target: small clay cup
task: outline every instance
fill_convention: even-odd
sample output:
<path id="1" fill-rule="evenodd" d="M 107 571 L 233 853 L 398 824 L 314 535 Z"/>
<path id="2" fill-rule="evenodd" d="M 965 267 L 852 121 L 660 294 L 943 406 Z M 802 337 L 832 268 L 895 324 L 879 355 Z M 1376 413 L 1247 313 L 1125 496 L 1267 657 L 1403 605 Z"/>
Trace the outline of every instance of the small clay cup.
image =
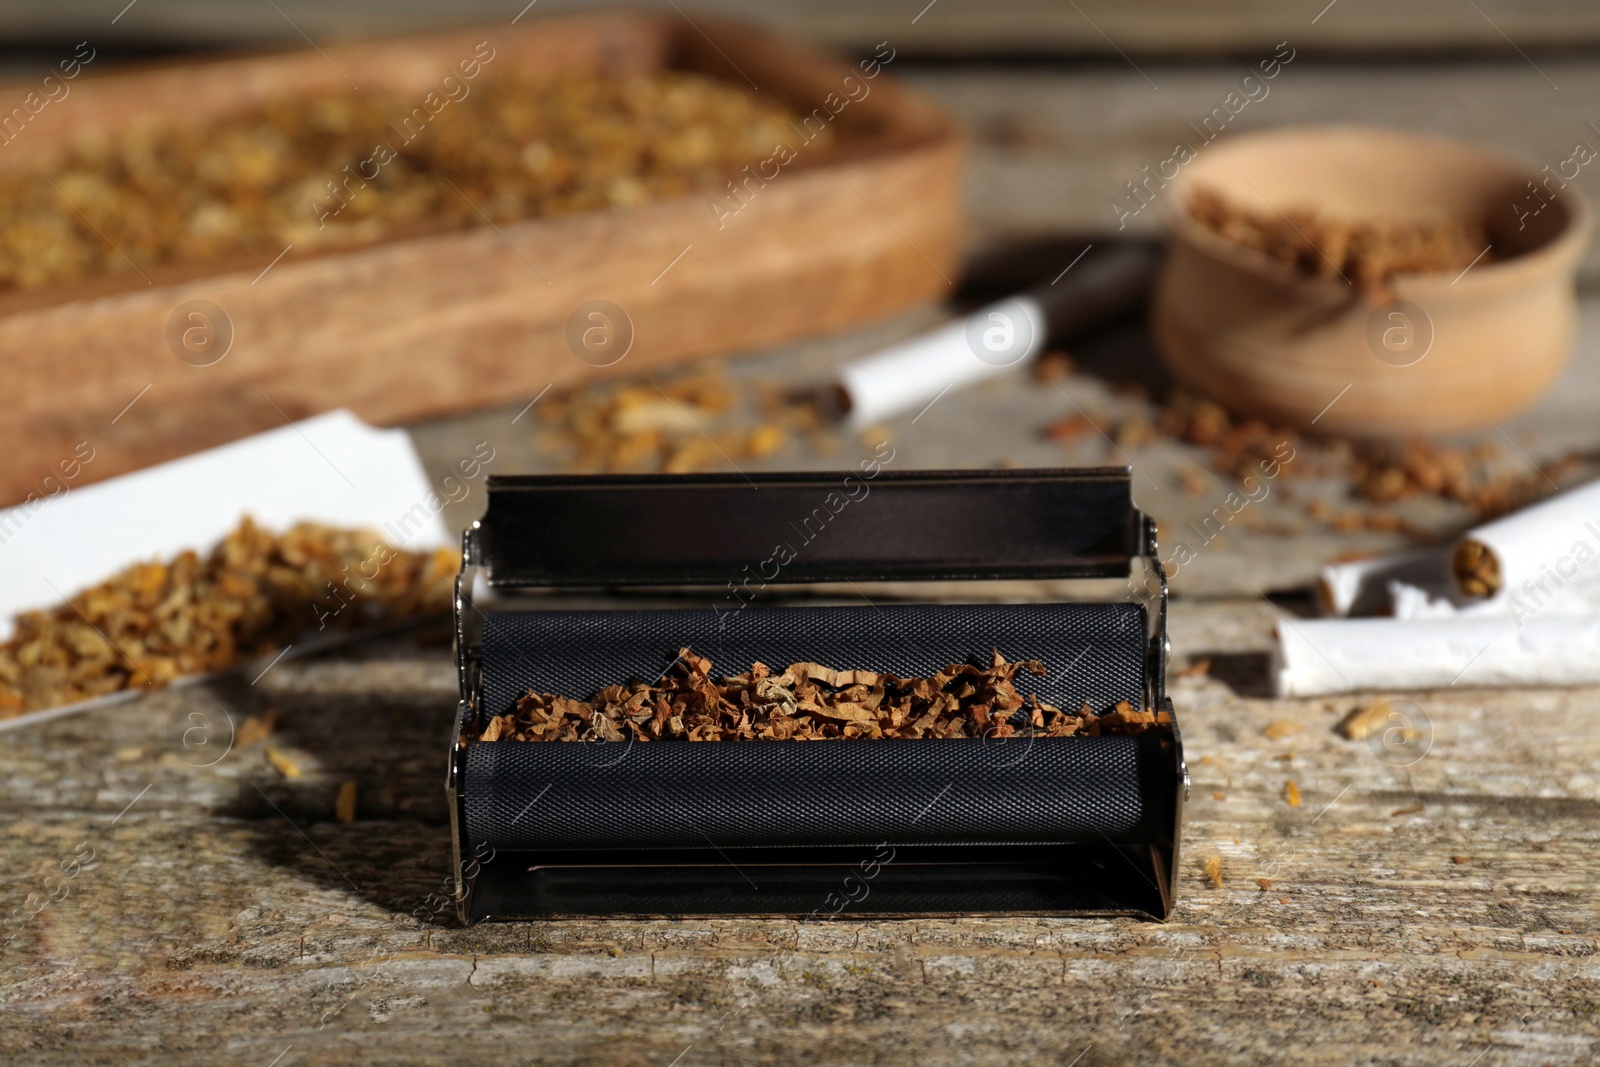
<path id="1" fill-rule="evenodd" d="M 1591 211 L 1570 185 L 1562 189 L 1538 168 L 1459 141 L 1407 131 L 1346 126 L 1283 128 L 1234 138 L 1202 149 L 1160 193 L 1171 239 L 1154 300 L 1153 328 L 1163 356 L 1178 380 L 1243 414 L 1354 438 L 1437 435 L 1484 429 L 1527 410 L 1552 386 L 1571 354 L 1577 323 L 1574 277 L 1592 228 Z M 1465 271 L 1397 275 L 1378 291 L 1365 292 L 1339 278 L 1315 278 L 1200 226 L 1187 212 L 1188 196 L 1203 186 L 1250 210 L 1269 213 L 1303 207 L 1342 220 L 1408 220 L 1449 215 L 1483 220 L 1492 253 Z"/>

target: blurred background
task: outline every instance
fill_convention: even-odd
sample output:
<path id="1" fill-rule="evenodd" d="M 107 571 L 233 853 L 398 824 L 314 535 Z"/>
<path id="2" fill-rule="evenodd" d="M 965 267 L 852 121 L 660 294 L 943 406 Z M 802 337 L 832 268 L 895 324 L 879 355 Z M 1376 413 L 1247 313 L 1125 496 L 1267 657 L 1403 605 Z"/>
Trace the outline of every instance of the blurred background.
<path id="1" fill-rule="evenodd" d="M 865 57 L 884 39 L 900 50 L 895 72 L 927 89 L 963 121 L 974 141 L 968 200 L 974 248 L 1015 234 L 1110 232 L 1116 227 L 1105 203 L 1195 119 L 1283 40 L 1298 50 L 1294 80 L 1274 86 L 1272 108 L 1239 115 L 1237 131 L 1304 122 L 1352 121 L 1402 125 L 1476 139 L 1549 162 L 1566 158 L 1595 115 L 1600 10 L 1579 0 L 1425 0 L 1399 5 L 1373 0 L 1172 3 L 937 0 L 933 3 L 721 2 L 668 3 L 627 4 L 629 9 L 673 12 L 676 6 L 746 19 L 798 40 Z M 104 67 L 165 57 L 428 31 L 438 27 L 506 23 L 522 5 L 480 1 L 365 3 L 353 0 L 208 3 L 197 0 L 137 0 L 132 5 L 66 0 L 4 6 L 5 72 L 21 76 L 87 37 L 101 50 Z M 568 0 L 538 0 L 522 18 L 602 7 Z M 1137 233 L 1157 233 L 1158 220 L 1148 215 L 1128 223 Z M 1576 184 L 1590 196 L 1600 189 L 1600 176 L 1585 172 Z"/>
<path id="2" fill-rule="evenodd" d="M 1356 346 L 1326 371 L 1257 351 L 1268 385 L 1242 383 L 1215 351 L 1177 376 L 1151 328 L 1149 272 L 1076 319 L 1015 370 L 864 425 L 840 420 L 831 395 L 841 367 L 1031 285 L 1071 286 L 1119 250 L 1163 250 L 1180 198 L 1160 196 L 1177 145 L 1195 143 L 1203 161 L 1261 130 L 1357 123 L 1454 138 L 1523 167 L 1523 214 L 1561 190 L 1548 224 L 1600 189 L 1600 168 L 1586 165 L 1600 143 L 1600 10 L 1576 0 L 1098 2 L 674 3 L 633 5 L 670 27 L 669 58 L 750 94 L 790 130 L 851 70 L 900 85 L 856 106 L 792 169 L 804 179 L 751 182 L 749 165 L 784 166 L 741 145 L 719 159 L 721 186 L 608 187 L 596 200 L 539 207 L 452 179 L 394 230 L 353 231 L 348 244 L 401 248 L 409 231 L 477 228 L 486 244 L 457 248 L 461 263 L 481 262 L 485 295 L 439 288 L 437 301 L 373 292 L 312 309 L 304 293 L 349 293 L 335 275 L 294 275 L 331 262 L 304 214 L 301 238 L 265 240 L 202 270 L 157 257 L 103 287 L 3 293 L 0 310 L 16 312 L 5 358 L 32 366 L 14 398 L 17 447 L 64 456 L 91 425 L 103 442 L 91 481 L 344 405 L 374 424 L 407 426 L 436 478 L 490 441 L 493 472 L 824 468 L 849 465 L 887 440 L 907 467 L 1133 464 L 1141 506 L 1162 518 L 1164 540 L 1203 557 L 1176 575 L 1180 592 L 1229 593 L 1304 587 L 1328 559 L 1437 539 L 1588 475 L 1597 379 L 1596 254 L 1580 233 L 1550 282 L 1562 295 L 1501 315 L 1505 328 L 1473 353 L 1477 387 L 1441 355 L 1450 337 L 1410 374 L 1454 407 L 1438 426 L 1411 399 L 1384 405 L 1397 359 Z M 93 125 L 103 139 L 160 119 L 225 132 L 237 101 L 367 97 L 378 122 L 452 68 L 369 41 L 402 36 L 449 57 L 479 41 L 528 41 L 588 4 L 144 0 L 66 0 L 0 9 L 0 68 L 18 101 L 65 58 L 92 51 L 69 97 L 25 121 L 4 148 L 6 166 L 45 166 Z M 173 308 L 196 298 L 222 310 L 231 344 L 206 385 L 169 355 Z M 94 82 L 152 66 L 197 69 L 222 56 L 303 52 L 299 65 L 146 86 L 113 102 L 90 97 Z M 1292 477 L 1251 488 L 1251 504 L 1206 527 L 1245 474 L 1288 449 Z M 1397 169 L 1425 170 L 1435 192 L 1465 183 L 1454 163 L 1400 150 Z M 629 335 L 615 361 L 572 349 L 592 321 Z M 134 265 L 115 228 L 74 199 L 68 221 L 93 243 L 80 218 Z M 680 201 L 701 214 L 702 238 L 654 227 Z M 1371 318 L 1398 294 L 1366 292 L 1348 337 L 1374 336 Z M 632 49 L 626 31 L 588 38 L 602 70 Z M 248 300 L 297 283 L 306 318 Z M 446 501 L 445 522 L 459 529 L 482 509 L 476 492 Z M 310 172 L 306 203 L 332 207 L 333 172 Z M 555 62 L 532 44 L 499 45 L 528 71 Z M 421 163 L 448 172 L 448 115 Z M 1450 268 L 1438 292 L 1459 296 L 1479 280 Z M 502 114 L 485 112 L 469 139 L 489 144 Z M 143 310 L 115 303 L 148 286 L 163 293 Z M 599 241 L 618 252 L 610 268 L 582 259 Z M 819 49 L 843 66 L 788 70 Z M 562 219 L 559 230 L 517 229 L 542 212 Z M 65 358 L 18 354 L 53 337 Z M 534 169 L 545 150 L 519 143 L 521 162 Z M 1198 297 L 1224 316 L 1235 296 Z M 590 319 L 597 299 L 622 318 Z M 82 390 L 126 371 L 92 399 Z M 297 350 L 316 373 L 290 366 Z"/>

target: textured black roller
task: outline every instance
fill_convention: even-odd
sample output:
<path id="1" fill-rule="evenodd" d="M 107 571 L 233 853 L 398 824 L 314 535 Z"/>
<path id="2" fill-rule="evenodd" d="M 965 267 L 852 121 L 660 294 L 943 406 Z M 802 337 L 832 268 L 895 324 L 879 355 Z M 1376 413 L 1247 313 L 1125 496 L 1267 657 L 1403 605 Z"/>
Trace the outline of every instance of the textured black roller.
<path id="1" fill-rule="evenodd" d="M 466 819 L 469 839 L 501 849 L 650 847 L 721 848 L 754 846 L 1010 842 L 1129 842 L 1152 839 L 1171 816 L 1171 764 L 1157 737 L 1129 737 L 694 743 L 491 742 L 475 744 L 468 754 Z"/>
<path id="2" fill-rule="evenodd" d="M 1155 741 L 1108 737 L 723 743 L 479 742 L 467 754 L 466 820 L 470 839 L 500 848 L 653 846 L 716 847 L 821 843 L 1147 840 L 1168 801 L 1156 783 L 1171 774 Z M 1146 616 L 1139 604 L 911 605 L 845 607 L 489 613 L 484 629 L 483 695 L 489 714 L 505 711 L 528 689 L 580 696 L 627 679 L 653 680 L 671 665 L 680 641 L 713 660 L 714 673 L 740 673 L 758 659 L 778 667 L 799 659 L 915 677 L 958 661 L 985 661 L 998 646 L 1009 658 L 1043 660 L 1047 675 L 1018 674 L 1018 690 L 1062 706 L 1140 703 Z"/>
<path id="3" fill-rule="evenodd" d="M 1151 520 L 1133 505 L 1129 469 L 946 471 L 896 470 L 892 451 L 841 472 L 490 477 L 486 512 L 464 538 L 456 617 L 461 694 L 449 772 L 461 920 L 624 914 L 678 915 L 1129 914 L 1165 919 L 1171 912 L 1185 776 L 1177 724 L 1161 736 L 697 742 L 479 742 L 473 736 L 530 690 L 583 698 L 610 684 L 657 681 L 687 645 L 721 676 L 804 661 L 918 678 L 954 662 L 986 664 L 996 648 L 1010 660 L 1041 660 L 1046 676 L 1018 673 L 1017 690 L 1063 708 L 1106 710 L 1121 700 L 1173 713 L 1165 692 L 1166 586 Z M 799 607 L 744 606 L 738 596 L 769 584 L 1124 579 L 1139 556 L 1154 584 L 1154 618 L 1138 603 L 932 603 Z M 697 598 L 698 608 L 666 609 L 550 610 L 544 593 L 565 588 L 607 597 L 626 588 Z"/>
<path id="4" fill-rule="evenodd" d="M 1042 679 L 1021 671 L 1016 688 L 1056 705 L 1076 709 L 1086 700 L 1101 711 L 1124 699 L 1141 706 L 1147 620 L 1143 606 L 1134 603 L 1070 604 L 934 604 L 824 607 L 556 612 L 544 611 L 489 612 L 483 628 L 482 705 L 487 715 L 504 714 L 529 689 L 583 698 L 606 685 L 659 678 L 683 644 L 712 660 L 715 675 L 743 673 L 755 659 L 780 669 L 793 661 L 814 661 L 839 669 L 866 669 L 909 677 L 929 674 L 953 662 L 986 663 L 996 647 L 1009 659 L 1039 659 L 1048 671 Z"/>

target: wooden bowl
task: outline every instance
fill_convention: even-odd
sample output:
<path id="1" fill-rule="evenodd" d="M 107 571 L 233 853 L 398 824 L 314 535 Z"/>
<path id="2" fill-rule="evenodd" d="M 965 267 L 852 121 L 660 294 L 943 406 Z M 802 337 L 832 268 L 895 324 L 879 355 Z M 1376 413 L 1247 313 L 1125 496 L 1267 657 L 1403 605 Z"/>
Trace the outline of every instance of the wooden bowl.
<path id="1" fill-rule="evenodd" d="M 1243 136 L 1203 149 L 1160 191 L 1172 240 L 1154 301 L 1154 331 L 1165 360 L 1178 379 L 1237 411 L 1330 433 L 1360 436 L 1443 434 L 1485 427 L 1526 410 L 1551 387 L 1571 353 L 1577 321 L 1574 276 L 1593 224 L 1586 204 L 1556 176 L 1537 199 L 1530 185 L 1550 174 L 1472 145 L 1408 131 L 1334 126 L 1282 129 Z M 1345 220 L 1403 221 L 1452 215 L 1483 220 L 1494 252 L 1465 271 L 1397 275 L 1379 292 L 1364 293 L 1342 279 L 1313 278 L 1203 227 L 1187 212 L 1188 196 L 1202 186 L 1249 210 L 1268 212 L 1304 208 Z"/>

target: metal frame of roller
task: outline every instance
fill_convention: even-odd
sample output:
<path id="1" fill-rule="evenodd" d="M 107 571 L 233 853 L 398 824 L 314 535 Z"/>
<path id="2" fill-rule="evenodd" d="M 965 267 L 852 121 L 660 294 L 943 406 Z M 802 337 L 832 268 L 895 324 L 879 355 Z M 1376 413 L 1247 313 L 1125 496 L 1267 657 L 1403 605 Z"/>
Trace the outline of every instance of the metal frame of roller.
<path id="1" fill-rule="evenodd" d="M 735 671 L 811 642 L 792 628 L 813 617 L 838 667 L 929 671 L 1023 632 L 1027 648 L 1006 641 L 1010 658 L 1041 658 L 1052 665 L 1049 695 L 1133 687 L 1149 708 L 1174 711 L 1165 690 L 1167 581 L 1157 555 L 1155 524 L 1132 505 L 1129 469 L 893 472 L 864 464 L 863 471 L 743 475 L 539 476 L 490 478 L 486 514 L 466 532 L 455 599 L 460 694 L 448 771 L 458 910 L 462 922 L 603 915 L 846 915 L 1013 914 L 1170 916 L 1188 777 L 1175 713 L 1170 736 L 703 744 L 479 742 L 476 735 L 511 693 L 531 685 L 562 691 L 649 676 L 663 666 L 641 650 L 711 632 Z M 757 560 L 770 564 L 774 546 L 803 537 L 806 543 L 759 586 L 846 584 L 884 582 L 1131 578 L 1138 559 L 1148 580 L 1128 583 L 1143 634 L 1109 652 L 1092 624 L 1114 605 L 949 605 L 771 608 L 727 598 Z M 709 589 L 719 605 L 688 612 L 658 606 Z M 890 627 L 922 627 L 890 652 L 879 642 L 886 618 Z M 815 514 L 827 522 L 801 529 L 794 520 Z M 563 594 L 583 598 L 577 608 L 555 602 Z M 1091 651 L 1090 671 L 1072 673 Z"/>

